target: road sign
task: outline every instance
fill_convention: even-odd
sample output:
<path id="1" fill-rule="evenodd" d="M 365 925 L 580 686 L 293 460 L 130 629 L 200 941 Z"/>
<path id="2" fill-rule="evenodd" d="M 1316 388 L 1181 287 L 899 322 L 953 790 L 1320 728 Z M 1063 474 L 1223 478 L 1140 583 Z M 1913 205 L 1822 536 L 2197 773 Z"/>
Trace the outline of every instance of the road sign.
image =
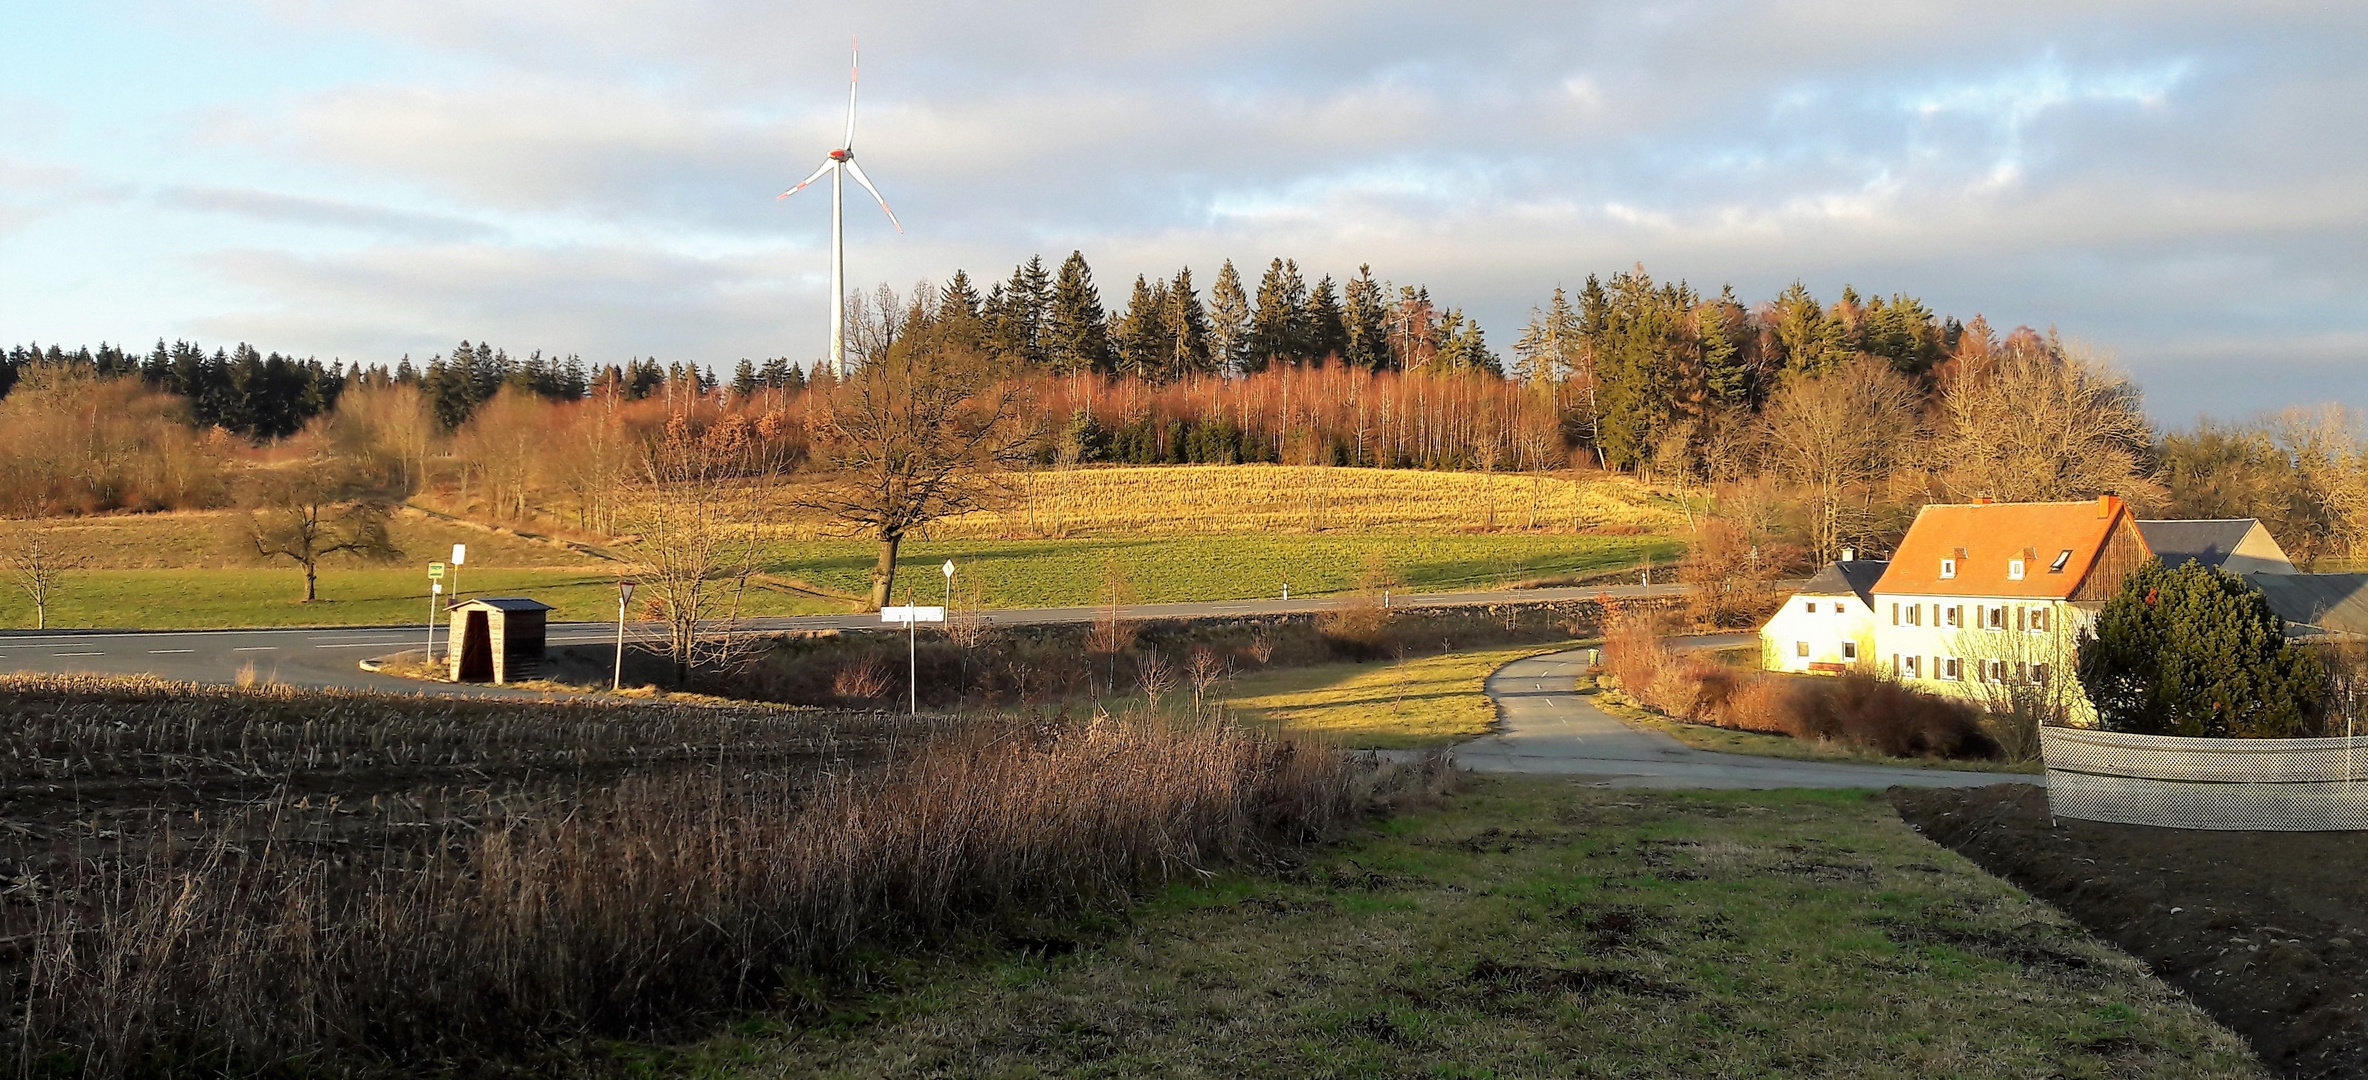
<path id="1" fill-rule="evenodd" d="M 442 580 L 446 575 L 446 564 L 439 562 L 429 563 L 428 570 L 428 576 L 433 580 Z"/>
<path id="2" fill-rule="evenodd" d="M 907 605 L 881 608 L 882 623 L 897 624 L 925 622 L 945 622 L 946 610 L 943 606 L 917 606 Z"/>
<path id="3" fill-rule="evenodd" d="M 455 543 L 452 550 L 451 563 L 455 566 L 465 565 L 466 544 Z"/>

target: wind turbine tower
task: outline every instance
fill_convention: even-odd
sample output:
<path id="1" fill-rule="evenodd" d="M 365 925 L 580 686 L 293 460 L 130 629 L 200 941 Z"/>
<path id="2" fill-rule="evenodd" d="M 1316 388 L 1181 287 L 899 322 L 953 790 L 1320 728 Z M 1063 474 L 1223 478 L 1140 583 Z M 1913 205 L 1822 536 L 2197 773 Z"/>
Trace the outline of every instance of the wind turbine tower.
<path id="1" fill-rule="evenodd" d="M 851 43 L 851 75 L 845 134 L 841 147 L 830 151 L 822 165 L 797 185 L 777 196 L 777 200 L 788 198 L 827 174 L 831 176 L 832 199 L 830 344 L 826 359 L 836 377 L 846 375 L 846 345 L 845 322 L 846 303 L 844 229 L 842 193 L 844 177 L 850 175 L 874 198 L 900 235 L 903 231 L 893 212 L 854 158 L 853 150 L 860 54 Z"/>

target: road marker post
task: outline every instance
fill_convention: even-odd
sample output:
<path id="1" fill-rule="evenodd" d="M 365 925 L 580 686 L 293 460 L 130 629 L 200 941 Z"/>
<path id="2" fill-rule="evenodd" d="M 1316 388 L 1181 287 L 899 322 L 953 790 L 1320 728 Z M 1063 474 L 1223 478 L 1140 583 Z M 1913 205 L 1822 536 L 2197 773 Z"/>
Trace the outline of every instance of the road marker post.
<path id="1" fill-rule="evenodd" d="M 621 680 L 622 662 L 625 640 L 625 627 L 628 605 L 637 582 L 628 579 L 620 581 L 618 628 L 616 642 L 615 664 L 612 680 L 612 692 L 621 691 Z"/>
<path id="2" fill-rule="evenodd" d="M 944 623 L 946 619 L 946 608 L 933 606 L 908 605 L 883 607 L 881 611 L 882 623 L 887 624 L 904 623 L 908 629 L 908 665 L 911 699 L 911 715 L 917 716 L 917 623 L 922 622 Z"/>

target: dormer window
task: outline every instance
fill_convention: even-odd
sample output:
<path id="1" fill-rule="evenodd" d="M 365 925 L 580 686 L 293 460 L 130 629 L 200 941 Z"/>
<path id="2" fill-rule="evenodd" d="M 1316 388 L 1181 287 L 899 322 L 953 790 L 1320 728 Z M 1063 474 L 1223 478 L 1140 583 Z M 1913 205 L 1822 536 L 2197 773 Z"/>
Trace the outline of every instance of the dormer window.
<path id="1" fill-rule="evenodd" d="M 1956 576 L 1957 561 L 1953 558 L 1943 558 L 1940 563 L 1940 578 L 1945 580 L 1952 579 Z"/>
<path id="2" fill-rule="evenodd" d="M 2010 580 L 2020 580 L 2024 578 L 2026 565 L 2024 560 L 2017 558 L 2009 561 L 2008 574 Z"/>
<path id="3" fill-rule="evenodd" d="M 2066 569 L 2073 554 L 2072 549 L 2063 549 L 2054 559 L 2050 565 L 2049 573 L 2062 573 Z"/>

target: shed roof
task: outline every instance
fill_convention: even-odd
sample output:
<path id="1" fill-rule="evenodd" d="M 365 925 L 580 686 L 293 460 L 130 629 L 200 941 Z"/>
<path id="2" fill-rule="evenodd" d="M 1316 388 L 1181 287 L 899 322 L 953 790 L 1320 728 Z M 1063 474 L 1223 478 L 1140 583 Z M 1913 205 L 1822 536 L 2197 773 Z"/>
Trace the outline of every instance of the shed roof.
<path id="1" fill-rule="evenodd" d="M 1938 504 L 1924 507 L 1897 548 L 1874 591 L 1890 594 L 2070 599 L 2129 514 L 2119 497 L 2105 496 L 2083 502 Z M 2026 562 L 2022 579 L 2010 577 L 2010 560 Z M 1952 561 L 1954 575 L 1942 578 L 1943 560 Z"/>
<path id="2" fill-rule="evenodd" d="M 2245 580 L 2262 591 L 2272 611 L 2288 622 L 2289 632 L 2298 636 L 2347 635 L 2368 635 L 2368 573 L 2306 574 L 2257 573 L 2245 575 Z"/>
<path id="3" fill-rule="evenodd" d="M 2228 560 L 2256 529 L 2262 528 L 2256 518 L 2237 519 L 2139 520 L 2137 525 L 2149 549 L 2169 569 L 2192 561 L 2223 569 Z M 2269 546 L 2276 547 L 2274 540 L 2269 540 Z"/>
<path id="4" fill-rule="evenodd" d="M 479 597 L 454 605 L 456 609 L 474 606 L 481 606 L 506 612 L 532 612 L 554 610 L 553 606 L 525 597 Z"/>
<path id="5" fill-rule="evenodd" d="M 1876 560 L 1852 560 L 1830 563 L 1810 578 L 1798 591 L 1799 595 L 1822 596 L 1854 595 L 1871 608 L 1873 604 L 1872 593 L 1874 587 L 1890 563 Z"/>

